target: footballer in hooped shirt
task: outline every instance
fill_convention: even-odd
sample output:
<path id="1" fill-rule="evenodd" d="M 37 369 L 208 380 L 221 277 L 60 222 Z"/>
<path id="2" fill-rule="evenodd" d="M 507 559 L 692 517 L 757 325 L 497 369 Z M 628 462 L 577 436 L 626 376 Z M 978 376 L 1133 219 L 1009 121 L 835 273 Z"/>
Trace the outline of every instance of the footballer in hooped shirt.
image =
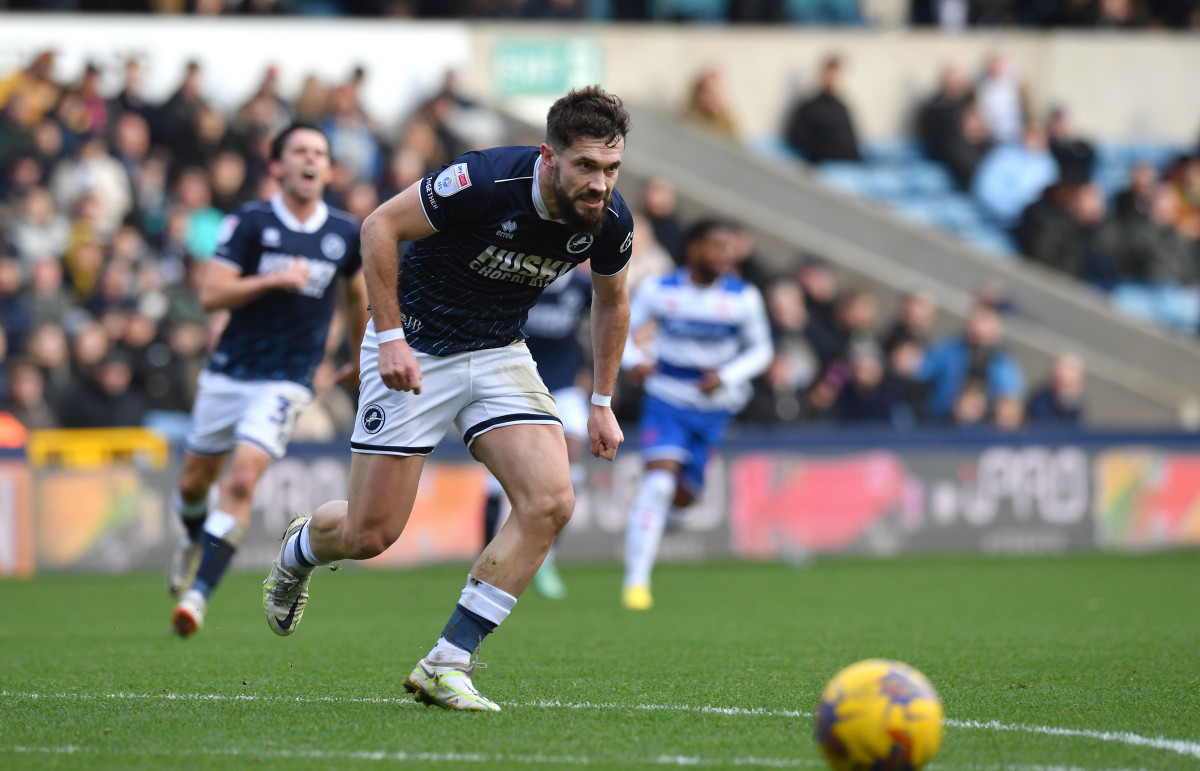
<path id="1" fill-rule="evenodd" d="M 330 174 L 329 140 L 318 126 L 297 122 L 283 129 L 272 142 L 270 172 L 280 182 L 281 192 L 269 201 L 247 203 L 225 219 L 199 295 L 206 311 L 228 310 L 228 321 L 201 377 L 185 447 L 184 465 L 172 505 L 181 517 L 186 530 L 168 568 L 168 591 L 179 598 L 172 615 L 172 627 L 183 638 L 201 628 L 210 598 L 226 570 L 249 524 L 254 487 L 269 464 L 284 455 L 299 416 L 312 397 L 312 375 L 325 354 L 326 340 L 339 289 L 343 291 L 351 362 L 338 375 L 346 385 L 357 385 L 358 353 L 367 320 L 366 288 L 361 269 L 360 224 L 348 214 L 329 207 L 321 200 Z M 219 485 L 214 484 L 230 459 Z"/>
<path id="2" fill-rule="evenodd" d="M 372 315 L 362 346 L 360 406 L 352 440 L 349 500 L 330 501 L 290 524 L 264 587 L 263 609 L 275 634 L 292 635 L 304 613 L 313 569 L 344 559 L 369 559 L 389 547 L 403 533 L 415 499 L 424 459 L 453 427 L 470 450 L 499 479 L 512 504 L 512 514 L 473 565 L 447 624 L 403 684 L 418 701 L 451 709 L 494 712 L 501 706 L 479 693 L 472 680 L 480 643 L 508 617 L 571 514 L 574 502 L 566 445 L 557 407 L 539 374 L 521 329 L 544 288 L 588 260 L 592 275 L 591 323 L 594 367 L 588 431 L 591 454 L 612 461 L 624 437 L 610 406 L 629 323 L 628 264 L 632 239 L 632 216 L 615 188 L 631 120 L 620 99 L 596 85 L 571 91 L 551 105 L 541 147 L 503 147 L 468 153 L 381 205 L 363 224 L 363 261 Z M 397 243 L 411 243 L 401 260 L 397 258 Z"/>

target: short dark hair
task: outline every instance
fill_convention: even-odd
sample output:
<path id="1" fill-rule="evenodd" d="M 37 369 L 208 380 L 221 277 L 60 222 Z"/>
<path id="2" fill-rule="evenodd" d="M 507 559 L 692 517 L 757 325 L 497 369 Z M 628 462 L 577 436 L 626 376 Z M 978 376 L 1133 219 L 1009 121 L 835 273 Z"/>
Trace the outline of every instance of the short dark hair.
<path id="1" fill-rule="evenodd" d="M 329 137 L 323 129 L 318 125 L 314 123 L 305 121 L 294 121 L 288 125 L 278 133 L 272 141 L 270 156 L 270 160 L 277 161 L 281 159 L 283 150 L 289 137 L 298 130 L 309 130 L 318 132 L 325 138 L 327 145 L 330 145 Z"/>
<path id="2" fill-rule="evenodd" d="M 547 116 L 546 141 L 553 149 L 560 150 L 570 146 L 579 138 L 602 138 L 609 147 L 615 146 L 630 130 L 630 116 L 619 97 L 606 91 L 598 85 L 593 85 L 572 90 L 552 104 Z"/>
<path id="3" fill-rule="evenodd" d="M 700 241 L 708 237 L 715 231 L 733 231 L 734 227 L 732 223 L 716 218 L 704 218 L 696 222 L 686 229 L 684 236 L 684 244 L 689 245 L 695 242 Z"/>

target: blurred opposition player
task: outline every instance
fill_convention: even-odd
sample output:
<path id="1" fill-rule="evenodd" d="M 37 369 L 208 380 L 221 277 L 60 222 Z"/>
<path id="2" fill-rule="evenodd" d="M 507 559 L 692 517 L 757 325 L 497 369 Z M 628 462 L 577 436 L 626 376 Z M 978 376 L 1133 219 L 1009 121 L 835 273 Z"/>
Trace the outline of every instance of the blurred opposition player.
<path id="1" fill-rule="evenodd" d="M 629 514 L 626 537 L 626 564 L 622 600 L 626 608 L 643 610 L 651 608 L 650 575 L 667 518 L 679 518 L 680 510 L 692 504 L 703 486 L 705 462 L 713 445 L 720 440 L 731 417 L 743 407 L 751 395 L 751 380 L 767 368 L 773 355 L 769 324 L 761 295 L 754 286 L 729 273 L 734 255 L 732 227 L 713 220 L 702 221 L 690 228 L 685 237 L 686 266 L 670 274 L 648 279 L 637 289 L 632 305 L 630 328 L 632 336 L 648 324 L 657 324 L 653 339 L 654 355 L 647 354 L 629 339 L 622 364 L 645 389 L 639 435 L 646 470 Z"/>
<path id="2" fill-rule="evenodd" d="M 588 430 L 592 454 L 612 461 L 624 437 L 609 405 L 630 321 L 626 273 L 633 233 L 631 214 L 615 188 L 630 119 L 619 98 L 593 86 L 569 92 L 549 109 L 545 143 L 538 147 L 506 147 L 468 153 L 384 203 L 363 222 L 364 269 L 373 313 L 362 346 L 360 405 L 353 436 L 348 501 L 331 501 L 291 523 L 263 590 L 263 605 L 270 627 L 279 635 L 291 635 L 302 618 L 313 568 L 343 559 L 367 559 L 382 553 L 401 535 L 411 513 L 424 460 L 453 424 L 471 452 L 500 481 L 512 505 L 512 514 L 472 567 L 455 609 L 429 654 L 419 662 L 403 684 L 420 702 L 461 710 L 499 711 L 473 684 L 474 658 L 484 637 L 507 617 L 573 511 L 574 500 L 565 441 L 555 404 L 540 377 L 520 331 L 526 315 L 546 286 L 589 259 L 593 278 L 591 323 L 595 365 Z M 413 242 L 398 262 L 397 243 Z"/>
<path id="3" fill-rule="evenodd" d="M 283 456 L 299 415 L 312 397 L 312 375 L 325 353 L 328 331 L 336 303 L 335 278 L 343 278 L 351 364 L 338 376 L 349 384 L 357 383 L 358 353 L 367 318 L 358 221 L 321 201 L 330 173 L 329 141 L 317 126 L 294 122 L 279 133 L 272 143 L 270 172 L 281 182 L 282 192 L 268 202 L 246 203 L 224 221 L 217 251 L 207 267 L 200 299 L 207 310 L 229 309 L 229 320 L 200 380 L 175 504 L 187 532 L 168 569 L 168 590 L 176 596 L 183 592 L 171 618 L 175 630 L 185 638 L 201 627 L 209 598 L 227 568 L 249 522 L 253 492 L 267 465 Z M 210 504 L 210 490 L 231 453 L 230 466 Z"/>
<path id="4" fill-rule="evenodd" d="M 586 392 L 575 382 L 585 358 L 577 334 L 582 313 L 590 303 L 591 285 L 583 266 L 552 282 L 543 292 L 537 303 L 530 309 L 523 329 L 528 347 L 543 381 L 556 403 L 566 441 L 573 488 L 583 482 L 585 471 L 583 461 L 587 436 L 588 409 Z M 567 590 L 557 571 L 551 549 L 532 580 L 539 593 L 551 599 L 563 599 Z M 503 490 L 496 478 L 489 474 L 484 517 L 485 544 L 491 541 L 500 525 Z"/>

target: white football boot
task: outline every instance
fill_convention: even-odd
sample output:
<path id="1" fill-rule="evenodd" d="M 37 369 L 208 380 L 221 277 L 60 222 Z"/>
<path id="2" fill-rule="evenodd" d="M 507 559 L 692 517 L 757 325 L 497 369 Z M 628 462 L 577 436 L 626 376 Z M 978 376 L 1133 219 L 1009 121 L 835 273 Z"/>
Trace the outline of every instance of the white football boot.
<path id="1" fill-rule="evenodd" d="M 186 638 L 193 634 L 202 627 L 207 603 L 207 599 L 197 590 L 188 590 L 183 595 L 172 614 L 172 625 L 175 632 L 180 636 Z"/>
<path id="2" fill-rule="evenodd" d="M 301 573 L 287 568 L 283 563 L 283 551 L 287 546 L 288 540 L 311 518 L 300 516 L 292 520 L 285 531 L 279 553 L 273 562 L 270 574 L 263 582 L 263 608 L 272 631 L 281 636 L 290 635 L 299 624 L 309 597 L 308 587 L 311 579 L 311 573 Z"/>
<path id="3" fill-rule="evenodd" d="M 423 658 L 402 685 L 405 690 L 415 695 L 416 701 L 428 705 L 457 710 L 498 712 L 502 709 L 495 703 L 480 694 L 473 684 L 471 677 L 478 665 L 473 662 L 468 664 L 436 665 Z"/>

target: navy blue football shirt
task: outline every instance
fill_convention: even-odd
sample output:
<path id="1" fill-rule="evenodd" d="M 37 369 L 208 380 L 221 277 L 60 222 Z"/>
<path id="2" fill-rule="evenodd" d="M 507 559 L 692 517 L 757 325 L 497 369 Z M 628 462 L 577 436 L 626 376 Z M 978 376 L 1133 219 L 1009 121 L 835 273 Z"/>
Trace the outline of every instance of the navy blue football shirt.
<path id="1" fill-rule="evenodd" d="M 240 380 L 289 380 L 311 388 L 312 375 L 323 356 L 335 299 L 336 277 L 355 275 L 361 268 L 360 225 L 352 216 L 321 203 L 308 222 L 299 222 L 285 206 L 280 195 L 267 202 L 247 202 L 223 222 L 216 253 L 212 259 L 226 264 L 242 275 L 267 274 L 281 270 L 301 256 L 310 276 L 302 291 L 269 290 L 240 308 L 233 309 L 217 348 L 206 368 Z"/>
<path id="2" fill-rule="evenodd" d="M 527 337 L 526 342 L 542 379 L 551 392 L 571 386 L 583 362 L 583 353 L 576 333 L 582 313 L 590 303 L 592 287 L 590 281 L 585 274 L 576 270 L 550 284 L 529 312 L 523 330 Z"/>
<path id="3" fill-rule="evenodd" d="M 402 258 L 398 294 L 406 338 L 412 349 L 439 356 L 470 350 L 505 346 L 524 337 L 521 328 L 543 289 L 580 263 L 590 259 L 593 274 L 617 275 L 629 261 L 633 230 L 632 216 L 620 194 L 614 191 L 599 234 L 579 233 L 562 221 L 551 219 L 540 193 L 536 178 L 541 161 L 538 147 L 500 147 L 465 154 L 440 171 L 421 180 L 420 197 L 427 219 L 438 232 L 411 244 Z"/>

